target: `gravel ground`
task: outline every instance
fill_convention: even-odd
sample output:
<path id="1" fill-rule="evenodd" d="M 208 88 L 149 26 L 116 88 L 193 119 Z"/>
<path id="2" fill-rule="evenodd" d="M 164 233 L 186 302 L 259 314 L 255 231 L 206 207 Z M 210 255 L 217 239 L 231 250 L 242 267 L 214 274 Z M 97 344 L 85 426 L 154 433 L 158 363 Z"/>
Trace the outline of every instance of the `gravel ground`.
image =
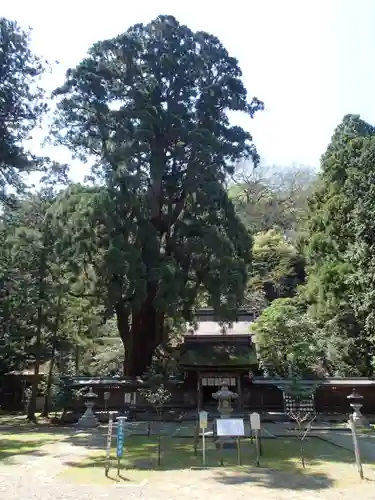
<path id="1" fill-rule="evenodd" d="M 231 473 L 216 469 L 165 472 L 160 479 L 141 486 L 114 485 L 110 486 L 82 485 L 71 484 L 59 475 L 67 462 L 78 461 L 101 444 L 103 436 L 95 435 L 87 442 L 87 446 L 74 444 L 74 440 L 69 439 L 42 447 L 37 454 L 21 455 L 14 458 L 11 465 L 0 465 L 0 500 L 28 500 L 32 499 L 45 500 L 93 500 L 105 498 L 127 500 L 228 500 L 236 500 L 252 498 L 260 500 L 352 500 L 355 495 L 362 500 L 374 500 L 374 482 L 363 481 L 345 490 L 330 487 L 326 482 L 318 477 L 309 477 L 277 471 L 255 469 L 244 472 Z"/>
<path id="2" fill-rule="evenodd" d="M 269 474 L 265 474 L 263 486 L 244 482 L 240 479 L 232 478 L 226 482 L 220 482 L 215 476 L 215 471 L 199 471 L 179 473 L 178 481 L 172 476 L 170 480 L 157 484 L 151 483 L 141 487 L 127 486 L 112 486 L 106 487 L 100 486 L 64 484 L 51 478 L 43 480 L 34 478 L 26 471 L 17 476 L 0 471 L 0 500 L 22 500 L 27 499 L 50 500 L 95 500 L 105 498 L 117 499 L 162 500 L 214 500 L 224 500 L 229 496 L 231 500 L 238 500 L 248 498 L 254 498 L 258 500 L 352 500 L 355 494 L 362 500 L 374 500 L 373 484 L 365 484 L 357 488 L 348 490 L 326 489 L 317 489 L 315 484 L 311 489 L 307 489 L 301 484 L 296 484 L 295 479 L 287 474 L 273 473 L 271 480 Z M 267 484 L 268 479 L 274 484 Z M 293 484 L 293 488 L 286 487 Z"/>

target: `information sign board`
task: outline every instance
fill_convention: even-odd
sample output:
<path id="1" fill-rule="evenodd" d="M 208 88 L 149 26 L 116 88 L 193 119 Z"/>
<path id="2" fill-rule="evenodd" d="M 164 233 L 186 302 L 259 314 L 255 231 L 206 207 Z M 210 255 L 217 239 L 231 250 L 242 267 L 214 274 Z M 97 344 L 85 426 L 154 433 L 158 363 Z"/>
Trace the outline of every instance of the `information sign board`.
<path id="1" fill-rule="evenodd" d="M 243 419 L 230 419 L 224 418 L 226 419 L 217 419 L 216 422 L 217 435 L 220 436 L 236 437 L 240 437 L 245 435 L 244 427 L 244 423 Z"/>
<path id="2" fill-rule="evenodd" d="M 200 429 L 207 429 L 208 425 L 208 412 L 204 411 L 200 411 L 202 412 L 199 412 L 199 425 Z"/>
<path id="3" fill-rule="evenodd" d="M 254 412 L 250 414 L 250 421 L 251 429 L 254 430 L 260 430 L 261 427 L 260 422 L 260 417 L 259 413 L 255 412 Z"/>

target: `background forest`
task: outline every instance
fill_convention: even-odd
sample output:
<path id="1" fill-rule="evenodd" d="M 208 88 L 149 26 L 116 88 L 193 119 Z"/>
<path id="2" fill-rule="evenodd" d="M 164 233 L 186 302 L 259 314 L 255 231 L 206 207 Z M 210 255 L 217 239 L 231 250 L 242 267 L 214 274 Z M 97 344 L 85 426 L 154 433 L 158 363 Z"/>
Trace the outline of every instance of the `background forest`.
<path id="1" fill-rule="evenodd" d="M 166 372 L 173 372 L 182 329 L 197 307 L 212 307 L 220 320 L 231 322 L 240 306 L 252 309 L 259 316 L 254 326 L 260 363 L 266 374 L 282 376 L 373 375 L 375 334 L 374 291 L 375 128 L 355 115 L 344 116 L 322 157 L 320 172 L 302 165 L 270 166 L 261 163 L 250 133 L 229 123 L 228 110 L 256 117 L 265 105 L 257 98 L 248 98 L 238 61 L 230 56 L 217 38 L 204 32 L 193 32 L 169 16 L 161 16 L 147 25 L 136 25 L 114 39 L 97 42 L 77 67 L 70 70 L 52 96 L 44 94 L 42 81 L 50 66 L 30 51 L 30 36 L 11 20 L 0 20 L 0 374 L 32 367 L 36 374 L 43 370 L 48 374 L 47 394 L 52 390 L 52 380 L 60 374 L 105 375 L 141 375 L 155 362 Z M 50 125 L 46 141 L 69 148 L 74 156 L 92 165 L 92 174 L 82 185 L 72 182 L 68 166 L 32 154 L 25 146 L 37 128 L 48 121 Z"/>

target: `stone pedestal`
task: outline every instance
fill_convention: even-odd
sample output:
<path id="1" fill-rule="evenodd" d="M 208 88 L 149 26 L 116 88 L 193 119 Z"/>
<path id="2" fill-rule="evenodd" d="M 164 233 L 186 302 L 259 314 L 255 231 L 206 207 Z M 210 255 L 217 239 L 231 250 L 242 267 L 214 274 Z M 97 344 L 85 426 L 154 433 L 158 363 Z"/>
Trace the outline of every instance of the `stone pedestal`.
<path id="1" fill-rule="evenodd" d="M 361 409 L 363 405 L 361 404 L 356 404 L 354 403 L 350 405 L 353 409 L 353 413 L 352 415 L 354 424 L 358 427 L 369 427 L 369 423 L 365 416 L 361 413 L 360 409 Z"/>
<path id="2" fill-rule="evenodd" d="M 97 398 L 97 394 L 94 393 L 90 387 L 89 392 L 83 396 L 88 400 L 85 402 L 86 410 L 82 416 L 77 423 L 76 426 L 80 428 L 95 428 L 99 426 L 99 423 L 94 413 L 93 414 L 93 409 L 95 402 L 95 398 Z"/>

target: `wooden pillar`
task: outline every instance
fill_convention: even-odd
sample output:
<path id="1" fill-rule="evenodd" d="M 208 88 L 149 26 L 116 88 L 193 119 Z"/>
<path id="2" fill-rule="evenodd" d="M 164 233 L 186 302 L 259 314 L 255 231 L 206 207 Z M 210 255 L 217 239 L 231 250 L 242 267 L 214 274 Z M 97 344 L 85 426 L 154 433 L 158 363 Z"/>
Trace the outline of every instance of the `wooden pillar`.
<path id="1" fill-rule="evenodd" d="M 201 411 L 202 407 L 202 394 L 201 385 L 202 387 L 201 380 L 201 375 L 199 371 L 197 373 L 197 406 L 198 412 Z"/>
<path id="2" fill-rule="evenodd" d="M 243 406 L 242 401 L 242 395 L 241 378 L 241 374 L 237 374 L 237 386 L 238 400 L 238 404 L 237 406 L 239 410 L 242 409 Z"/>

